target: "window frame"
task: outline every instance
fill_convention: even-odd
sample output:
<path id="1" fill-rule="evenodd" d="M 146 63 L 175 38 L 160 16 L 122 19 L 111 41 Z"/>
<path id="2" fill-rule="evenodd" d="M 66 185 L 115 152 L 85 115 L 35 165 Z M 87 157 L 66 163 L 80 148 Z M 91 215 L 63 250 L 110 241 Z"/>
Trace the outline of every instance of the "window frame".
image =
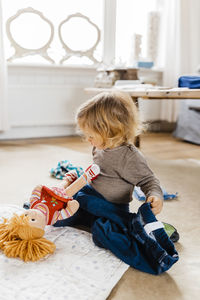
<path id="1" fill-rule="evenodd" d="M 117 1 L 115 0 L 103 0 L 103 27 L 101 32 L 102 50 L 102 59 L 101 63 L 104 65 L 108 66 L 114 61 L 115 55 L 115 46 L 116 24 L 116 13 Z M 20 61 L 16 63 L 14 62 L 8 62 L 7 60 L 7 64 L 9 67 L 16 66 L 21 66 L 37 68 L 45 67 L 66 68 L 73 68 L 77 69 L 81 68 L 86 69 L 96 69 L 98 65 L 94 64 L 92 65 L 76 64 L 63 65 L 61 64 L 49 64 L 31 63 L 20 62 Z"/>

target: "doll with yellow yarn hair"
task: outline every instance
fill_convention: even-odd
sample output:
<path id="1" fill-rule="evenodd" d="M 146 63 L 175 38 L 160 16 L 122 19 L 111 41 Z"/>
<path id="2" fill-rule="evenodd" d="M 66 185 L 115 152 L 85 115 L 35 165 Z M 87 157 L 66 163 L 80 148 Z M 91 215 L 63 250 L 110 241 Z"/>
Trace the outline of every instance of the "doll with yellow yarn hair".
<path id="1" fill-rule="evenodd" d="M 79 208 L 79 203 L 71 197 L 88 183 L 95 179 L 98 175 L 100 170 L 97 165 L 94 164 L 87 168 L 82 176 L 76 179 L 75 174 L 66 173 L 66 179 L 62 187 L 56 187 L 50 188 L 40 185 L 33 190 L 30 201 L 30 208 L 21 215 L 14 214 L 10 220 L 4 219 L 3 224 L 0 224 L 0 248 L 7 257 L 17 257 L 25 261 L 36 261 L 54 252 L 56 247 L 54 243 L 44 238 L 45 228 L 46 225 L 52 225 L 58 221 L 72 216 Z"/>

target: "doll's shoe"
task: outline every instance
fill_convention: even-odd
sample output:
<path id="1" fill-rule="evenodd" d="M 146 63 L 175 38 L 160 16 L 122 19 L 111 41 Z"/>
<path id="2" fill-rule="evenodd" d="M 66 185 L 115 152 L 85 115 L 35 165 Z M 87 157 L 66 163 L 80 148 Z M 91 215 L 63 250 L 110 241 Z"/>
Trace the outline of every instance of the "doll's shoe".
<path id="1" fill-rule="evenodd" d="M 25 203 L 24 201 L 23 208 L 25 209 L 29 209 L 30 207 L 30 202 L 26 201 Z"/>
<path id="2" fill-rule="evenodd" d="M 88 180 L 90 181 L 94 181 L 92 180 L 96 179 L 100 172 L 100 169 L 98 165 L 96 164 L 92 164 L 92 165 L 88 167 L 85 171 L 85 175 L 86 175 Z"/>

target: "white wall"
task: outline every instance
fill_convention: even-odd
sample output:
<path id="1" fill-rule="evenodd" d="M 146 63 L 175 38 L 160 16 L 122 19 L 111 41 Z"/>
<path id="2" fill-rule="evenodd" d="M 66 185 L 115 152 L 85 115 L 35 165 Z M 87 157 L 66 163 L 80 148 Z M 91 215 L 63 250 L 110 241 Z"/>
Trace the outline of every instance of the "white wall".
<path id="1" fill-rule="evenodd" d="M 0 132 L 0 140 L 7 139 L 32 138 L 37 137 L 64 136 L 76 134 L 75 121 L 75 113 L 80 104 L 93 95 L 85 94 L 84 88 L 94 86 L 94 81 L 96 74 L 96 70 L 91 67 L 86 68 L 63 66 L 55 66 L 19 65 L 9 64 L 8 69 L 8 119 L 10 127 L 9 131 Z M 159 103 L 152 101 L 144 101 L 140 100 L 140 108 L 143 120 L 159 120 Z M 162 77 L 162 72 L 155 72 L 151 70 L 140 70 L 139 77 L 145 78 L 157 82 L 161 85 Z"/>
<path id="2" fill-rule="evenodd" d="M 8 105 L 10 130 L 4 132 L 0 132 L 0 139 L 26 138 L 50 136 L 63 136 L 75 134 L 75 125 L 74 118 L 77 107 L 88 98 L 84 91 L 85 87 L 93 86 L 96 71 L 92 68 L 77 68 L 49 66 L 25 66 L 9 65 L 8 70 Z"/>

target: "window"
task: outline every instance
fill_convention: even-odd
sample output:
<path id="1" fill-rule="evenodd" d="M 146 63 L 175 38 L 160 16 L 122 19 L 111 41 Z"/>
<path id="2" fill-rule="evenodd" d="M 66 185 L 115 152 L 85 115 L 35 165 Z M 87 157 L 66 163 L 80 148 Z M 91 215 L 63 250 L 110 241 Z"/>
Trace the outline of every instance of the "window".
<path id="1" fill-rule="evenodd" d="M 162 0 L 59 0 L 3 0 L 3 14 L 4 24 L 11 16 L 15 16 L 20 9 L 31 8 L 35 9 L 34 13 L 27 11 L 17 16 L 10 24 L 9 29 L 14 39 L 15 48 L 11 45 L 10 41 L 5 34 L 5 50 L 7 59 L 11 57 L 17 52 L 14 62 L 49 64 L 49 62 L 62 63 L 66 65 L 92 65 L 96 62 L 104 61 L 107 65 L 114 62 L 123 65 L 133 65 L 133 35 L 138 34 L 142 36 L 141 57 L 147 59 L 148 14 L 152 11 L 159 11 Z M 96 24 L 100 31 L 100 40 L 94 51 L 86 51 L 92 47 L 98 39 L 98 30 L 92 23 Z M 79 17 L 75 15 L 77 12 L 89 18 L 90 22 L 84 17 Z M 74 15 L 65 22 L 61 25 L 61 23 L 71 15 Z M 42 12 L 45 20 L 36 12 Z M 22 48 L 29 49 L 28 55 Z M 16 49 L 18 44 L 22 47 L 17 50 Z M 69 53 L 71 48 L 74 53 Z M 85 50 L 87 55 L 82 55 Z"/>
<path id="2" fill-rule="evenodd" d="M 62 58 L 66 54 L 63 48 L 58 34 L 59 24 L 71 14 L 80 13 L 86 16 L 102 30 L 103 12 L 103 0 L 75 0 L 71 1 L 63 0 L 52 1 L 46 0 L 2 0 L 4 24 L 12 16 L 16 14 L 18 10 L 30 7 L 37 11 L 42 12 L 43 16 L 49 20 L 52 23 L 54 32 L 52 41 L 47 51 L 49 57 L 52 58 L 55 63 L 59 63 Z M 44 21 L 38 14 L 28 12 L 21 14 L 10 23 L 10 31 L 17 44 L 24 48 L 31 49 L 38 49 L 44 46 L 48 42 L 52 32 L 49 23 Z M 60 28 L 63 40 L 69 48 L 76 51 L 81 50 L 86 50 L 92 47 L 97 38 L 97 30 L 84 18 L 79 18 L 74 16 Z M 16 58 L 15 62 L 42 63 L 48 63 L 46 59 L 40 55 L 24 55 L 24 57 Z M 94 64 L 88 57 L 76 55 L 67 59 L 63 64 Z M 7 58 L 12 57 L 15 51 L 13 47 L 11 47 L 9 39 L 6 36 L 5 41 L 5 50 Z M 102 42 L 100 41 L 94 52 L 94 58 L 99 62 L 102 58 Z"/>
<path id="3" fill-rule="evenodd" d="M 156 0 L 117 0 L 116 25 L 116 42 L 115 59 L 116 63 L 128 65 L 133 65 L 133 59 L 134 51 L 133 47 L 134 41 L 134 34 L 138 34 L 141 35 L 141 55 L 142 59 L 147 59 L 148 54 L 147 51 L 147 46 L 148 24 L 148 13 L 158 11 L 162 5 L 162 1 Z"/>

